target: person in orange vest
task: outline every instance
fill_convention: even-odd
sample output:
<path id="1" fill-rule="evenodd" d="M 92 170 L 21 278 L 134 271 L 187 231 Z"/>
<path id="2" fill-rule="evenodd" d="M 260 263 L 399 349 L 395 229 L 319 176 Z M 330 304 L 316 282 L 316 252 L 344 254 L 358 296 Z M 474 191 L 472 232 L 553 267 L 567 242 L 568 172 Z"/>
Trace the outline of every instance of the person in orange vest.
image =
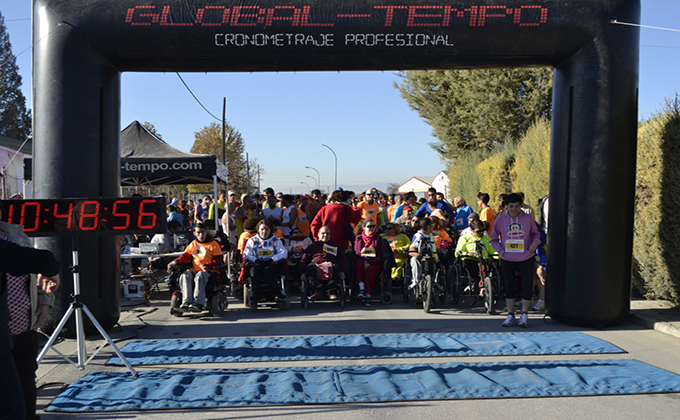
<path id="1" fill-rule="evenodd" d="M 217 272 L 214 267 L 222 264 L 222 251 L 220 246 L 207 232 L 204 223 L 196 223 L 194 227 L 194 234 L 196 238 L 185 250 L 183 254 L 171 262 L 168 266 L 167 271 L 171 272 L 174 266 L 181 264 L 192 263 L 192 267 L 180 276 L 180 285 L 182 293 L 182 303 L 179 309 L 183 311 L 201 312 L 205 306 L 206 300 L 205 288 L 211 272 Z"/>
<path id="2" fill-rule="evenodd" d="M 477 203 L 481 210 L 479 214 L 481 222 L 486 222 L 488 226 L 487 232 L 491 232 L 493 228 L 495 217 L 496 215 L 492 208 L 488 205 L 490 198 L 489 194 L 480 192 L 477 197 Z"/>
<path id="3" fill-rule="evenodd" d="M 382 213 L 380 210 L 379 204 L 375 201 L 375 194 L 372 189 L 368 189 L 365 194 L 365 199 L 356 206 L 361 212 L 361 218 L 364 219 L 368 218 L 372 220 L 375 224 L 379 226 L 383 226 L 384 222 L 382 219 Z"/>
<path id="4" fill-rule="evenodd" d="M 310 237 L 310 219 L 307 214 L 305 209 L 308 208 L 308 203 L 310 199 L 309 195 L 303 194 L 300 198 L 300 204 L 298 207 L 298 216 L 296 226 L 301 232 L 303 236 Z"/>

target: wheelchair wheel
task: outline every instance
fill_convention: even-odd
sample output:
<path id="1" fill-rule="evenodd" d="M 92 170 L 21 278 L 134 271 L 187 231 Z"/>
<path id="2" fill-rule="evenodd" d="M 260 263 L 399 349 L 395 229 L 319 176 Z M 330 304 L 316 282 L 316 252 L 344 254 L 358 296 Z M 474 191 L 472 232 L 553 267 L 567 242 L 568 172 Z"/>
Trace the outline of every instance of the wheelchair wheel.
<path id="1" fill-rule="evenodd" d="M 460 286 L 461 290 L 460 297 L 462 303 L 466 303 L 474 306 L 476 301 L 476 297 L 474 293 L 474 286 L 473 281 L 469 273 L 465 267 L 461 266 L 458 271 L 458 282 Z"/>
<path id="2" fill-rule="evenodd" d="M 451 297 L 454 306 L 457 306 L 460 302 L 462 289 L 461 284 L 461 277 L 459 272 L 460 268 L 458 265 L 453 265 L 449 270 L 447 274 L 447 283 L 449 287 L 449 293 Z"/>
<path id="3" fill-rule="evenodd" d="M 338 289 L 338 296 L 340 307 L 341 308 L 345 308 L 346 304 L 346 284 L 344 279 L 343 279 L 339 288 Z"/>
<path id="4" fill-rule="evenodd" d="M 304 280 L 301 284 L 301 298 L 300 296 L 301 302 L 301 304 L 305 310 L 309 309 L 309 299 L 308 286 L 308 282 Z"/>
<path id="5" fill-rule="evenodd" d="M 440 304 L 444 304 L 446 301 L 446 287 L 444 279 L 445 275 L 441 269 L 437 269 L 435 277 L 434 285 L 436 286 L 436 293 L 439 299 L 438 299 Z"/>
<path id="6" fill-rule="evenodd" d="M 381 302 L 386 305 L 388 305 L 392 303 L 393 299 L 393 297 L 392 293 L 388 292 L 384 292 L 381 296 Z"/>
<path id="7" fill-rule="evenodd" d="M 381 295 L 381 302 L 386 305 L 387 305 L 391 304 L 393 300 L 392 289 L 392 278 L 388 276 L 384 281 L 384 286 Z"/>
<path id="8" fill-rule="evenodd" d="M 227 298 L 225 294 L 221 291 L 218 291 L 211 299 L 211 307 L 210 311 L 213 316 L 217 317 L 221 317 L 223 314 L 225 309 L 228 305 Z"/>
<path id="9" fill-rule="evenodd" d="M 280 309 L 284 311 L 288 311 L 289 310 L 291 305 L 290 298 L 287 296 L 285 296 L 285 300 L 277 302 Z"/>
<path id="10" fill-rule="evenodd" d="M 402 299 L 404 303 L 408 303 L 410 299 L 410 295 L 409 297 L 410 292 L 408 289 L 408 284 L 407 286 L 406 281 L 405 279 L 404 284 L 402 290 Z"/>
<path id="11" fill-rule="evenodd" d="M 230 287 L 231 293 L 232 296 L 239 300 L 243 298 L 243 287 L 239 284 L 238 280 L 232 280 L 231 283 Z"/>
<path id="12" fill-rule="evenodd" d="M 248 285 L 244 283 L 243 288 L 243 297 L 244 305 L 247 307 L 251 306 L 250 305 L 250 289 Z"/>
<path id="13" fill-rule="evenodd" d="M 180 317 L 182 316 L 183 312 L 178 309 L 180 307 L 182 298 L 181 293 L 178 291 L 174 291 L 171 297 L 170 304 L 170 311 L 171 315 L 177 316 Z"/>
<path id="14" fill-rule="evenodd" d="M 493 285 L 490 277 L 485 277 L 483 281 L 484 299 L 484 304 L 486 311 L 489 315 L 493 315 L 494 311 L 495 297 Z"/>
<path id="15" fill-rule="evenodd" d="M 433 298 L 432 294 L 433 290 L 433 278 L 431 274 L 426 274 L 421 282 L 423 290 L 422 291 L 422 296 L 423 308 L 424 312 L 428 313 L 431 311 Z"/>

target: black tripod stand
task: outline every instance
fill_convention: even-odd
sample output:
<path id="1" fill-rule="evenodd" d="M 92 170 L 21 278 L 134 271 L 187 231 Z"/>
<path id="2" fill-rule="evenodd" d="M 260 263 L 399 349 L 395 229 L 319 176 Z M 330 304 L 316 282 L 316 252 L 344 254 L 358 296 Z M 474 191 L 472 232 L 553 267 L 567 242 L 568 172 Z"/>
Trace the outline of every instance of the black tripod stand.
<path id="1" fill-rule="evenodd" d="M 72 300 L 68 309 L 38 356 L 36 362 L 39 364 L 50 347 L 68 362 L 75 366 L 80 370 L 84 370 L 86 365 L 93 359 L 104 346 L 108 343 L 131 372 L 136 379 L 139 376 L 108 335 L 84 303 L 80 302 L 80 281 L 78 267 L 78 251 L 72 251 L 73 265 L 71 269 L 73 275 L 74 292 L 71 296 Z M 59 334 L 70 317 L 75 311 L 76 337 L 78 349 L 78 360 L 77 364 L 70 358 L 52 347 Z M 85 313 L 107 343 L 102 344 L 92 355 L 89 359 L 85 360 L 87 356 L 87 349 L 86 345 L 83 319 L 83 310 Z"/>

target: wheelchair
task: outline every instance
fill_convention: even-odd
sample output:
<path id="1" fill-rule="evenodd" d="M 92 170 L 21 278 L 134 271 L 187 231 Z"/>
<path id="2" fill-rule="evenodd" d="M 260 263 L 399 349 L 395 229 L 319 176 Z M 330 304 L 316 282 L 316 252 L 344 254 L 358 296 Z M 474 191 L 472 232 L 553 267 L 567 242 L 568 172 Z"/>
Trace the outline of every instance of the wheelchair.
<path id="1" fill-rule="evenodd" d="M 225 266 L 217 266 L 218 272 L 212 272 L 205 287 L 206 303 L 204 310 L 216 317 L 221 317 L 228 306 L 229 282 L 225 270 Z M 177 289 L 173 291 L 170 303 L 170 313 L 175 316 L 180 317 L 186 312 L 179 309 L 183 300 L 181 290 Z M 182 273 L 191 267 L 189 264 L 177 265 L 171 274 L 170 278 L 176 284 L 179 277 Z M 193 314 L 201 314 L 197 312 Z"/>
<path id="2" fill-rule="evenodd" d="M 382 270 L 377 275 L 373 284 L 373 290 L 367 293 L 371 293 L 370 301 L 378 301 L 383 304 L 388 305 L 393 302 L 392 285 L 391 271 L 392 265 L 388 259 L 384 259 Z M 366 298 L 358 297 L 359 287 L 356 281 L 352 278 L 349 289 L 350 300 L 355 304 L 359 304 L 366 301 Z M 353 267 L 356 262 L 353 258 L 352 260 L 350 273 L 354 272 Z"/>
<path id="3" fill-rule="evenodd" d="M 324 291 L 319 291 L 320 281 L 318 272 L 311 276 L 306 271 L 306 281 L 300 281 L 300 286 L 301 296 L 300 294 L 301 304 L 304 309 L 309 309 L 310 302 L 325 301 L 335 302 L 325 295 L 336 295 L 340 308 L 344 308 L 346 304 L 346 280 L 339 278 L 339 269 L 336 263 L 330 266 L 332 273 L 332 277 L 328 279 Z M 322 293 L 325 297 L 321 298 L 309 299 L 317 292 Z M 318 267 L 319 270 L 324 270 L 324 267 Z"/>
<path id="4" fill-rule="evenodd" d="M 271 288 L 267 282 L 262 278 L 255 280 L 251 274 L 251 268 L 256 267 L 256 265 L 249 262 L 245 262 L 244 267 L 245 280 L 243 283 L 243 298 L 245 306 L 250 308 L 251 312 L 256 312 L 260 306 L 278 308 L 285 311 L 289 310 L 291 305 L 290 298 L 287 293 L 287 286 L 285 270 L 283 266 L 286 262 L 285 259 L 275 264 L 280 266 L 280 272 L 276 276 L 275 287 Z"/>
<path id="5" fill-rule="evenodd" d="M 421 246 L 419 253 L 421 256 L 421 278 L 416 280 L 414 285 L 409 263 L 409 272 L 404 283 L 404 298 L 405 302 L 413 300 L 416 304 L 422 303 L 424 312 L 429 313 L 434 306 L 438 304 L 443 304 L 446 300 L 446 291 L 445 270 L 443 265 L 437 261 L 434 255 L 432 246 Z"/>
<path id="6" fill-rule="evenodd" d="M 453 304 L 457 305 L 461 302 L 468 303 L 471 307 L 475 305 L 478 300 L 483 300 L 486 312 L 491 315 L 495 313 L 495 307 L 499 299 L 503 294 L 503 282 L 501 281 L 500 270 L 497 256 L 489 256 L 484 246 L 480 241 L 475 244 L 475 257 L 463 256 L 457 258 L 449 271 L 447 278 L 447 282 L 449 286 L 449 292 L 452 298 Z M 468 262 L 476 264 L 478 268 L 478 275 L 473 277 L 467 265 Z"/>

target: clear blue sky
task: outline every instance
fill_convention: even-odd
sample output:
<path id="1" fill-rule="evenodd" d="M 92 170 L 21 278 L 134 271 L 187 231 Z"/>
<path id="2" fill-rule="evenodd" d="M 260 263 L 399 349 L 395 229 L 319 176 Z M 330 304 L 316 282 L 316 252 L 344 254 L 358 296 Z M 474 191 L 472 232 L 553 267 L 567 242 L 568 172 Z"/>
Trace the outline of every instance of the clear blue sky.
<path id="1" fill-rule="evenodd" d="M 261 181 L 261 188 L 270 186 L 278 191 L 307 192 L 306 182 L 314 186 L 317 173 L 304 167 L 314 167 L 319 171 L 322 188 L 333 187 L 333 154 L 322 143 L 329 145 L 338 154 L 338 185 L 358 191 L 374 185 L 383 188 L 389 183 L 401 184 L 413 176 L 434 176 L 445 167 L 427 143 L 434 141 L 430 128 L 410 109 L 392 85 L 395 76 L 389 72 L 314 73 L 182 73 L 183 77 L 194 93 L 214 115 L 221 116 L 223 96 L 227 98 L 227 119 L 243 136 L 250 159 L 255 158 L 267 171 Z M 167 142 L 178 149 L 189 151 L 194 140 L 194 133 L 214 120 L 194 100 L 174 73 L 124 73 L 122 77 L 121 130 L 134 120 L 152 122 Z M 669 97 L 680 91 L 680 32 L 642 28 L 641 33 L 640 93 L 639 119 L 647 118 Z M 1 7 L 15 55 L 30 47 L 30 0 L 2 0 Z M 680 0 L 642 0 L 642 24 L 680 30 Z M 18 56 L 17 62 L 23 79 L 23 92 L 31 102 L 30 50 Z M 372 156 L 374 165 L 367 164 L 366 155 Z"/>

